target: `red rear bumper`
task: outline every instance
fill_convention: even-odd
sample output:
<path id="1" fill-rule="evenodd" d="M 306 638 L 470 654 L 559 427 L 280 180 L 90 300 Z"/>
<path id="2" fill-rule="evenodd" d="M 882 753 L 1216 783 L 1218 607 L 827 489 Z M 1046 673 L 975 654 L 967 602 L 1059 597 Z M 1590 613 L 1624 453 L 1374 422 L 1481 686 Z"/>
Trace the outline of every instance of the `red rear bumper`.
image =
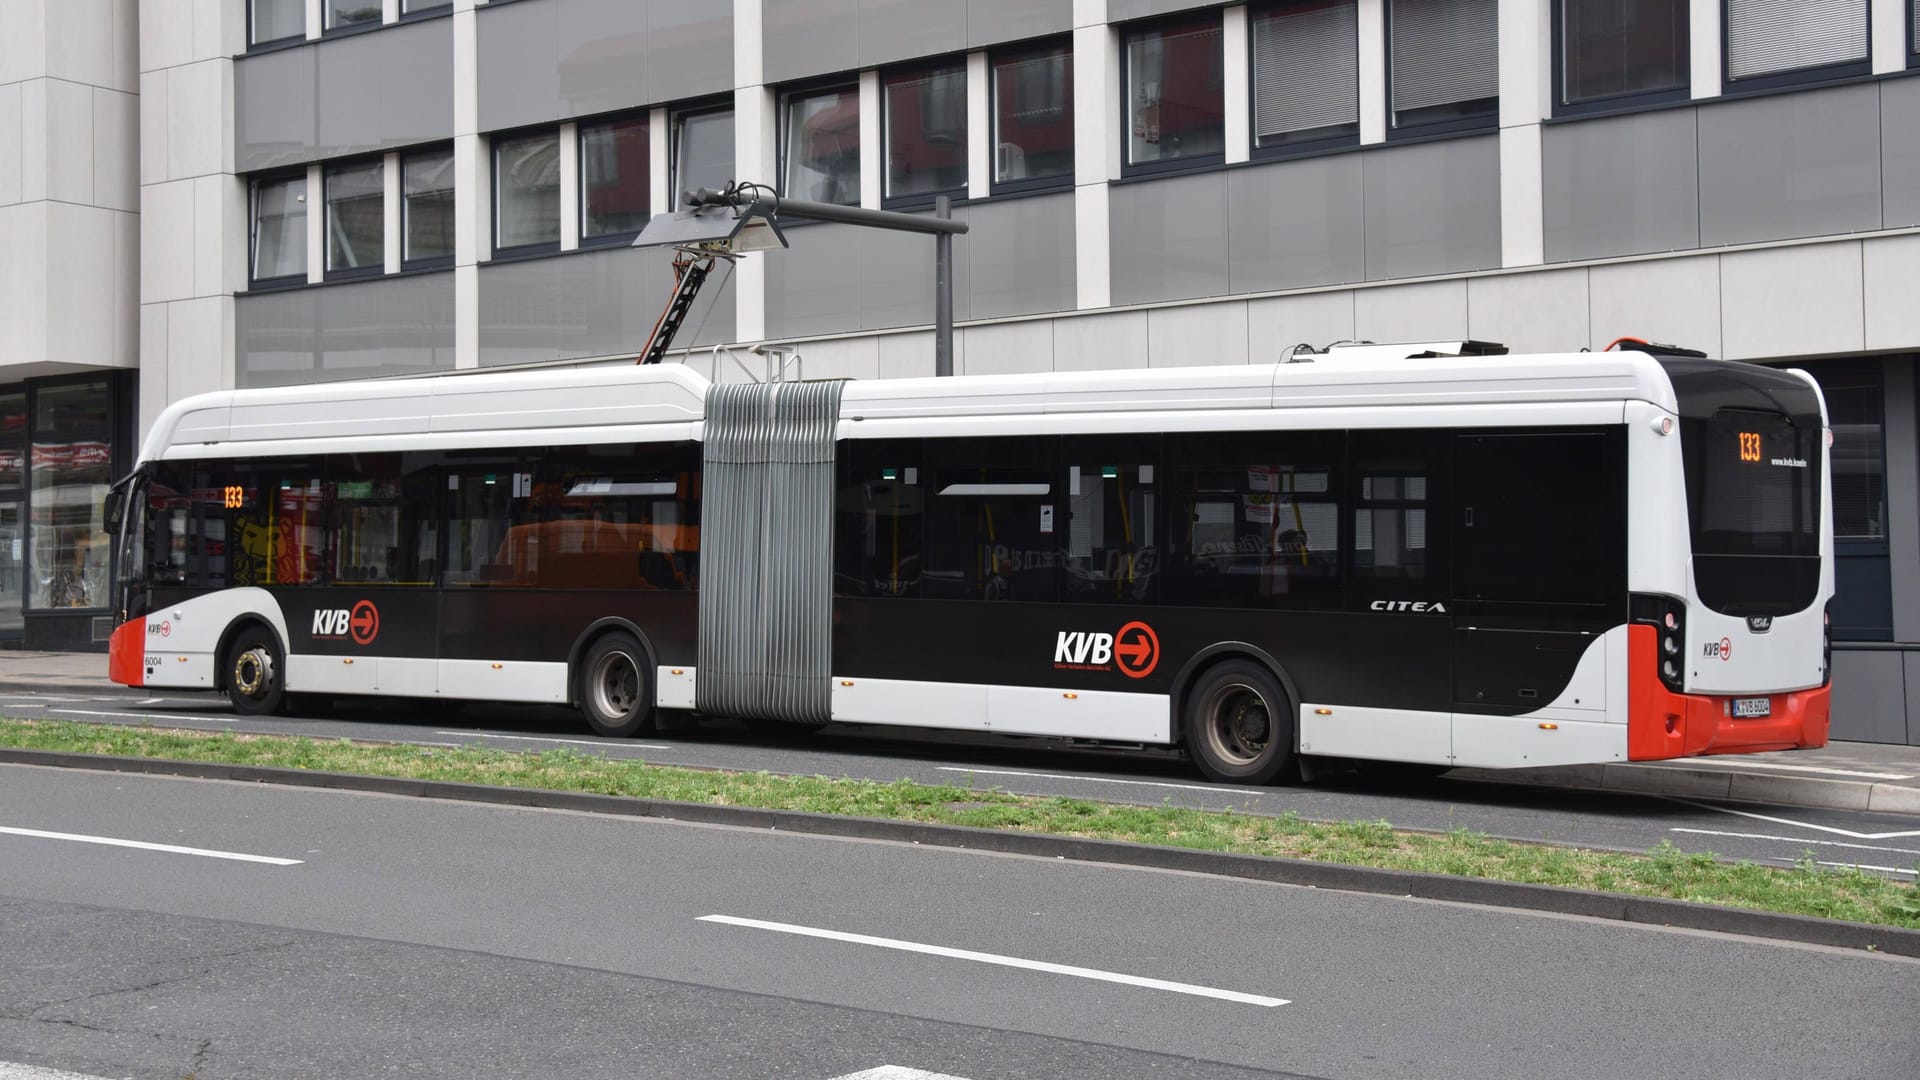
<path id="1" fill-rule="evenodd" d="M 109 677 L 113 682 L 128 686 L 141 686 L 144 682 L 144 660 L 147 634 L 145 618 L 138 618 L 124 622 L 112 632 L 109 645 Z"/>
<path id="2" fill-rule="evenodd" d="M 1676 694 L 1667 689 L 1658 676 L 1658 645 L 1656 628 L 1646 625 L 1629 626 L 1629 760 L 1653 760 L 1693 756 L 1822 747 L 1827 744 L 1830 715 L 1830 686 L 1770 695 L 1773 715 L 1759 719 L 1731 718 L 1731 696 Z"/>

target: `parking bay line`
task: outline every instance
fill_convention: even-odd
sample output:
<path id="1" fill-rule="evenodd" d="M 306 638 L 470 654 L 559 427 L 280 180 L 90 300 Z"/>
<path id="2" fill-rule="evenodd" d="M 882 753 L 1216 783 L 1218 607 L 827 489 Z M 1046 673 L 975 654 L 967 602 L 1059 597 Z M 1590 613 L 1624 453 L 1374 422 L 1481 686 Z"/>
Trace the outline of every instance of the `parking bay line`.
<path id="1" fill-rule="evenodd" d="M 180 854 L 278 866 L 302 865 L 302 860 L 163 844 L 99 836 L 0 826 L 0 834 L 86 843 L 174 854 Z"/>
<path id="2" fill-rule="evenodd" d="M 605 748 L 663 750 L 674 749 L 670 746 L 662 744 L 646 744 L 618 741 L 598 741 L 576 740 L 464 731 L 435 731 L 434 734 L 485 739 L 499 739 L 590 746 Z"/>
<path id="3" fill-rule="evenodd" d="M 1008 956 L 782 923 L 713 914 L 699 917 L 699 921 L 765 930 L 1022 969 L 1051 973 L 1271 1008 L 1286 1004 L 1289 1000 L 1196 985 Z"/>
<path id="4" fill-rule="evenodd" d="M 1771 835 L 1674 827 L 1668 831 L 1676 833 L 1787 842 L 1797 844 L 1828 846 L 1852 849 L 1871 850 L 1920 855 L 1920 849 L 1911 849 L 1806 838 L 1787 837 Z"/>

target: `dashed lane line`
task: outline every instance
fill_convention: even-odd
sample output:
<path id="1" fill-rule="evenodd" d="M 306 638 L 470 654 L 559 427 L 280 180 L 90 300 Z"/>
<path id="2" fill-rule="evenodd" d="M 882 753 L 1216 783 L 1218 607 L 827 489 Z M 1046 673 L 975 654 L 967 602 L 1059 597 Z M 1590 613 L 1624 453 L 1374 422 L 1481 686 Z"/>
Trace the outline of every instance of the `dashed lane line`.
<path id="1" fill-rule="evenodd" d="M 285 867 L 303 864 L 302 860 L 172 845 L 99 836 L 0 826 L 0 834 L 110 846 L 173 854 L 178 854 Z"/>
<path id="2" fill-rule="evenodd" d="M 698 917 L 698 921 L 764 930 L 1021 969 L 1165 991 L 1270 1008 L 1288 1004 L 1289 1000 L 1209 987 L 1015 957 L 796 925 L 715 914 Z"/>
<path id="3" fill-rule="evenodd" d="M 1896 839 L 1920 836 L 1920 830 L 1893 831 L 1872 833 L 1859 831 L 1739 810 L 1672 796 L 1655 796 L 1665 800 L 1706 810 L 1800 828 L 1844 836 L 1859 840 L 1873 840 Z"/>
<path id="4" fill-rule="evenodd" d="M 495 739 L 575 745 L 592 746 L 603 748 L 662 750 L 674 749 L 670 746 L 662 744 L 644 744 L 621 741 L 597 741 L 564 739 L 466 731 L 437 731 L 433 734 L 486 739 Z"/>
<path id="5" fill-rule="evenodd" d="M 237 723 L 241 718 L 199 714 L 172 714 L 148 712 L 135 712 L 60 708 L 56 710 L 60 714 L 105 717 L 227 723 Z"/>
<path id="6" fill-rule="evenodd" d="M 1890 780 L 1906 780 L 1914 778 L 1912 774 L 1898 774 L 1853 770 L 1830 767 L 1789 764 L 1732 758 L 1686 758 L 1686 767 L 1725 767 L 1749 769 L 1759 771 L 1788 771 L 1869 779 Z"/>
<path id="7" fill-rule="evenodd" d="M 967 1080 L 965 1078 L 908 1067 L 893 1065 L 884 1065 L 878 1067 L 833 1078 L 833 1080 Z"/>
<path id="8" fill-rule="evenodd" d="M 1785 842 L 1797 844 L 1814 845 L 1920 855 L 1920 849 L 1912 849 L 1798 837 L 1789 837 L 1773 835 L 1674 827 L 1668 831 L 1676 833 Z"/>

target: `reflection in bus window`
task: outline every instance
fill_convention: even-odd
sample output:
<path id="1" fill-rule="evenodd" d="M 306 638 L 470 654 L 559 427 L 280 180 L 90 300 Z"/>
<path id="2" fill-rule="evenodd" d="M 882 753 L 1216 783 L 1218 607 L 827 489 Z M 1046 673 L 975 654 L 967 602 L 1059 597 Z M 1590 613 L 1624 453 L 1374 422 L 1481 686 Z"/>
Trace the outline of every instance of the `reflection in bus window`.
<path id="1" fill-rule="evenodd" d="M 1176 584 L 1172 588 L 1178 602 L 1199 605 L 1238 606 L 1324 606 L 1340 599 L 1340 507 L 1329 464 L 1338 449 L 1319 436 L 1232 435 L 1170 443 L 1168 461 L 1174 462 L 1175 534 L 1170 540 Z"/>
<path id="2" fill-rule="evenodd" d="M 538 566 L 527 548 L 507 542 L 515 529 L 526 525 L 531 511 L 532 473 L 509 463 L 477 468 L 465 467 L 448 471 L 448 532 L 445 581 L 449 585 L 530 585 Z"/>
<path id="3" fill-rule="evenodd" d="M 910 441 L 860 440 L 843 443 L 841 481 L 836 503 L 835 589 L 840 596 L 917 597 L 920 583 L 924 490 L 920 484 L 919 443 Z"/>
<path id="4" fill-rule="evenodd" d="M 1138 440 L 1140 446 L 1122 448 L 1109 439 L 1107 456 L 1088 464 L 1070 463 L 1066 469 L 1068 518 L 1064 540 L 1064 586 L 1067 600 L 1078 602 L 1150 602 L 1157 599 L 1158 553 L 1155 543 L 1158 502 L 1156 483 L 1157 447 L 1149 440 Z M 1070 443 L 1067 452 L 1070 459 L 1094 449 L 1084 443 Z"/>
<path id="5" fill-rule="evenodd" d="M 354 455 L 332 459 L 329 470 L 335 502 L 334 581 L 341 582 L 424 586 L 433 584 L 437 526 L 431 494 L 431 470 L 403 473 L 400 453 Z M 298 520 L 324 519 L 322 515 L 309 515 L 300 500 L 282 491 L 282 501 L 301 514 Z"/>
<path id="6" fill-rule="evenodd" d="M 1355 574 L 1378 578 L 1421 579 L 1427 574 L 1427 480 L 1419 463 L 1361 463 L 1356 466 L 1361 475 L 1360 499 L 1355 511 Z"/>
<path id="7" fill-rule="evenodd" d="M 683 450 L 642 446 L 601 448 L 557 454 L 547 465 L 535 490 L 535 521 L 514 526 L 502 546 L 502 561 L 513 568 L 517 581 L 543 588 L 640 589 L 683 591 L 697 589 L 699 561 L 699 478 Z"/>

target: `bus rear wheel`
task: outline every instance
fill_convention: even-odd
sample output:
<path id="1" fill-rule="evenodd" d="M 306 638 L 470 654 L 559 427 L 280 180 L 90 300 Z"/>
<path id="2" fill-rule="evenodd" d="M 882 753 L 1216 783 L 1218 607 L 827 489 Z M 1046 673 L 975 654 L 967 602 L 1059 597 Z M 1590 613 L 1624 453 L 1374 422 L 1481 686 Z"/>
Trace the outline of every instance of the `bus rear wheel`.
<path id="1" fill-rule="evenodd" d="M 277 641 L 271 633 L 256 626 L 241 630 L 229 647 L 223 662 L 225 689 L 235 712 L 247 715 L 271 715 L 281 711 L 285 703 L 284 658 Z"/>
<path id="2" fill-rule="evenodd" d="M 1262 785 L 1297 778 L 1294 745 L 1296 727 L 1292 704 L 1276 678 L 1263 666 L 1247 660 L 1229 660 L 1203 672 L 1186 697 L 1184 723 L 1185 743 L 1190 756 L 1202 775 L 1216 782 Z"/>
<path id="3" fill-rule="evenodd" d="M 598 640 L 588 651 L 579 670 L 578 698 L 588 724 L 595 733 L 609 737 L 630 737 L 651 729 L 654 713 L 652 698 L 652 680 L 647 670 L 644 650 L 637 639 L 626 633 L 612 633 Z"/>

